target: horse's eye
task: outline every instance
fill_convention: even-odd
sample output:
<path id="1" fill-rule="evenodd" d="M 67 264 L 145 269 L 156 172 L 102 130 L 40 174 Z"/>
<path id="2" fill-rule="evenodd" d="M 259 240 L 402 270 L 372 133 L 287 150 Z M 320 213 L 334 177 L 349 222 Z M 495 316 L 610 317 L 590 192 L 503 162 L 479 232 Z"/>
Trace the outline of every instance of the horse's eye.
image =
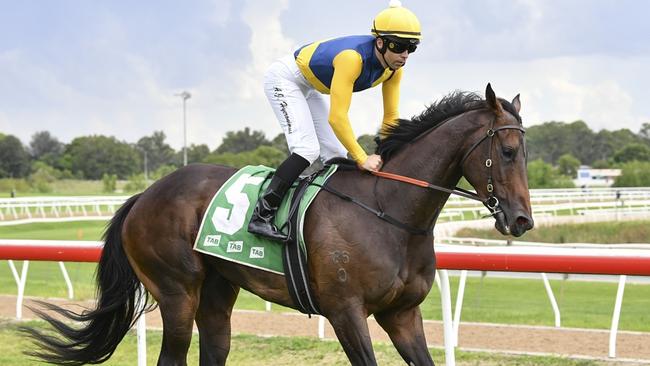
<path id="1" fill-rule="evenodd" d="M 508 160 L 512 160 L 514 157 L 515 153 L 515 149 L 514 149 L 510 147 L 503 147 L 502 150 L 502 154 L 504 158 Z"/>

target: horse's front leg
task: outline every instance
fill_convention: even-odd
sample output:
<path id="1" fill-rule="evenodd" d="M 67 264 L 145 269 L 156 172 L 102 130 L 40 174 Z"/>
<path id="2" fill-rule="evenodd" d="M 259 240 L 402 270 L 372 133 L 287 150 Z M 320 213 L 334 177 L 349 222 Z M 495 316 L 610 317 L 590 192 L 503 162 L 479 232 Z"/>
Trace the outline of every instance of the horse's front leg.
<path id="1" fill-rule="evenodd" d="M 388 334 L 399 353 L 408 365 L 435 365 L 428 350 L 424 333 L 421 314 L 419 306 L 409 308 L 403 309 L 393 309 L 375 314 L 375 318 L 380 325 Z"/>
<path id="2" fill-rule="evenodd" d="M 331 324 L 335 332 L 337 337 L 352 365 L 377 365 L 373 350 L 367 322 L 367 315 L 364 309 L 360 307 L 340 309 L 327 314 L 327 317 Z"/>

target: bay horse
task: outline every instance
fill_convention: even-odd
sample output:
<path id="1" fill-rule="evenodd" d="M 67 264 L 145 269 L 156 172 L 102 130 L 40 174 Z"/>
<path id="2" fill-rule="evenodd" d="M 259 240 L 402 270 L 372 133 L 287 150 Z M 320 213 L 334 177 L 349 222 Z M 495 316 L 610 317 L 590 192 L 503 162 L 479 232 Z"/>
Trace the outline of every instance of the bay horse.
<path id="1" fill-rule="evenodd" d="M 368 210 L 327 192 L 320 192 L 308 210 L 304 228 L 309 260 L 310 284 L 321 311 L 331 324 L 352 365 L 376 365 L 366 318 L 372 315 L 389 336 L 404 361 L 410 365 L 432 365 L 433 361 L 427 348 L 419 305 L 431 290 L 436 267 L 432 229 L 453 188 L 464 175 L 496 218 L 496 227 L 501 233 L 519 236 L 533 227 L 526 171 L 526 155 L 519 96 L 511 102 L 498 98 L 488 83 L 485 100 L 473 93 L 455 92 L 445 97 L 411 120 L 403 120 L 379 143 L 378 150 L 386 162 L 382 170 L 434 184 L 447 190 L 431 190 L 356 170 L 339 171 L 327 181 L 328 186 L 389 215 L 402 225 L 393 225 L 380 220 Z M 72 326 L 39 309 L 39 315 L 53 325 L 59 337 L 26 328 L 41 348 L 32 355 L 50 363 L 72 365 L 103 362 L 111 356 L 119 343 L 143 311 L 138 305 L 140 296 L 152 295 L 160 309 L 163 322 L 163 337 L 158 365 L 185 365 L 194 322 L 198 326 L 200 345 L 200 365 L 224 365 L 229 352 L 231 336 L 230 317 L 239 289 L 243 288 L 266 300 L 295 309 L 283 276 L 230 262 L 191 250 L 202 218 L 213 195 L 237 169 L 196 163 L 182 168 L 156 182 L 142 193 L 132 197 L 116 212 L 104 234 L 105 244 L 97 272 L 98 298 L 96 308 L 78 314 L 48 304 L 49 309 L 82 325 Z M 421 233 L 414 233 L 407 227 L 423 229 Z M 147 290 L 140 294 L 140 282 Z"/>

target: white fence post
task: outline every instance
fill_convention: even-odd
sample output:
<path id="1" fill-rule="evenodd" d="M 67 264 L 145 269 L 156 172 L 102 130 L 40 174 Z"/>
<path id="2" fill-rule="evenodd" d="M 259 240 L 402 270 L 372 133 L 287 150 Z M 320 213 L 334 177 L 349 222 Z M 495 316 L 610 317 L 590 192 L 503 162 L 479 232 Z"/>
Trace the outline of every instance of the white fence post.
<path id="1" fill-rule="evenodd" d="M 325 338 L 325 317 L 321 315 L 320 317 L 319 315 L 318 328 L 318 338 L 322 340 Z"/>
<path id="2" fill-rule="evenodd" d="M 17 291 L 18 293 L 16 303 L 16 319 L 22 319 L 22 306 L 24 295 L 24 293 L 29 264 L 28 260 L 23 261 L 21 274 L 19 276 L 13 261 L 9 260 L 8 262 L 17 285 Z"/>
<path id="3" fill-rule="evenodd" d="M 461 317 L 461 311 L 463 303 L 465 284 L 466 286 L 467 270 L 462 270 L 459 281 L 458 290 L 456 301 L 454 316 L 453 321 L 454 345 L 456 347 L 458 347 L 459 339 L 459 325 Z"/>
<path id="4" fill-rule="evenodd" d="M 618 287 L 612 321 L 610 333 L 609 346 L 609 357 L 613 358 L 616 357 L 616 343 L 617 333 L 624 291 L 626 280 L 627 275 L 621 275 L 619 278 L 619 282 Z"/>
<path id="5" fill-rule="evenodd" d="M 455 361 L 454 346 L 455 342 L 453 330 L 453 325 L 451 305 L 451 300 L 449 279 L 447 270 L 439 270 L 438 272 L 440 276 L 441 290 L 441 299 L 444 335 L 445 354 L 446 364 L 448 366 L 455 366 Z"/>
<path id="6" fill-rule="evenodd" d="M 547 276 L 546 273 L 541 273 L 541 274 L 547 294 L 551 303 L 554 314 L 555 322 L 555 327 L 560 327 L 561 325 L 560 311 L 555 298 Z"/>
<path id="7" fill-rule="evenodd" d="M 138 361 L 138 366 L 146 366 L 147 361 L 146 352 L 146 326 L 145 313 L 143 313 L 138 320 L 136 325 L 137 339 Z M 141 283 L 140 286 L 142 296 L 138 300 L 138 309 L 144 309 L 147 305 L 145 300 L 146 298 L 145 296 L 146 290 Z"/>
<path id="8" fill-rule="evenodd" d="M 74 297 L 74 289 L 65 266 L 64 262 L 58 262 L 63 276 L 67 286 L 68 290 L 68 295 L 69 299 L 73 299 Z"/>

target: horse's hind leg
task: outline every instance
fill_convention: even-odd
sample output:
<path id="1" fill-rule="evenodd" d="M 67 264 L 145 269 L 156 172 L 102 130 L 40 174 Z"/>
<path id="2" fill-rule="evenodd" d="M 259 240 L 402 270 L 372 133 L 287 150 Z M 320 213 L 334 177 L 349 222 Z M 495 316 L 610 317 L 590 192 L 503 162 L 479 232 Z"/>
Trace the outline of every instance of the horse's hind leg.
<path id="1" fill-rule="evenodd" d="M 427 346 L 423 328 L 423 324 L 419 306 L 406 309 L 396 309 L 375 314 L 375 318 L 382 328 L 386 331 L 398 352 L 408 365 L 434 365 Z"/>
<path id="2" fill-rule="evenodd" d="M 171 293 L 165 294 L 164 298 L 158 301 L 163 322 L 163 337 L 161 349 L 158 361 L 158 365 L 186 365 L 187 354 L 191 340 L 194 317 L 199 301 L 197 293 L 182 291 L 184 292 Z"/>
<path id="3" fill-rule="evenodd" d="M 136 246 L 134 240 L 127 242 L 134 269 L 140 280 L 158 303 L 163 323 L 163 336 L 161 348 L 158 360 L 158 365 L 186 365 L 187 353 L 190 345 L 194 320 L 199 303 L 201 285 L 204 278 L 203 264 L 198 254 L 192 251 L 190 245 L 183 241 L 163 240 L 155 241 L 160 252 L 153 252 L 146 246 Z"/>
<path id="4" fill-rule="evenodd" d="M 200 346 L 200 365 L 224 365 L 230 349 L 231 331 L 231 325 L 230 320 L 231 312 L 239 291 L 239 287 L 232 284 L 217 273 L 208 269 L 209 272 L 204 280 L 201 292 L 200 302 L 196 316 L 196 322 L 199 330 Z"/>

